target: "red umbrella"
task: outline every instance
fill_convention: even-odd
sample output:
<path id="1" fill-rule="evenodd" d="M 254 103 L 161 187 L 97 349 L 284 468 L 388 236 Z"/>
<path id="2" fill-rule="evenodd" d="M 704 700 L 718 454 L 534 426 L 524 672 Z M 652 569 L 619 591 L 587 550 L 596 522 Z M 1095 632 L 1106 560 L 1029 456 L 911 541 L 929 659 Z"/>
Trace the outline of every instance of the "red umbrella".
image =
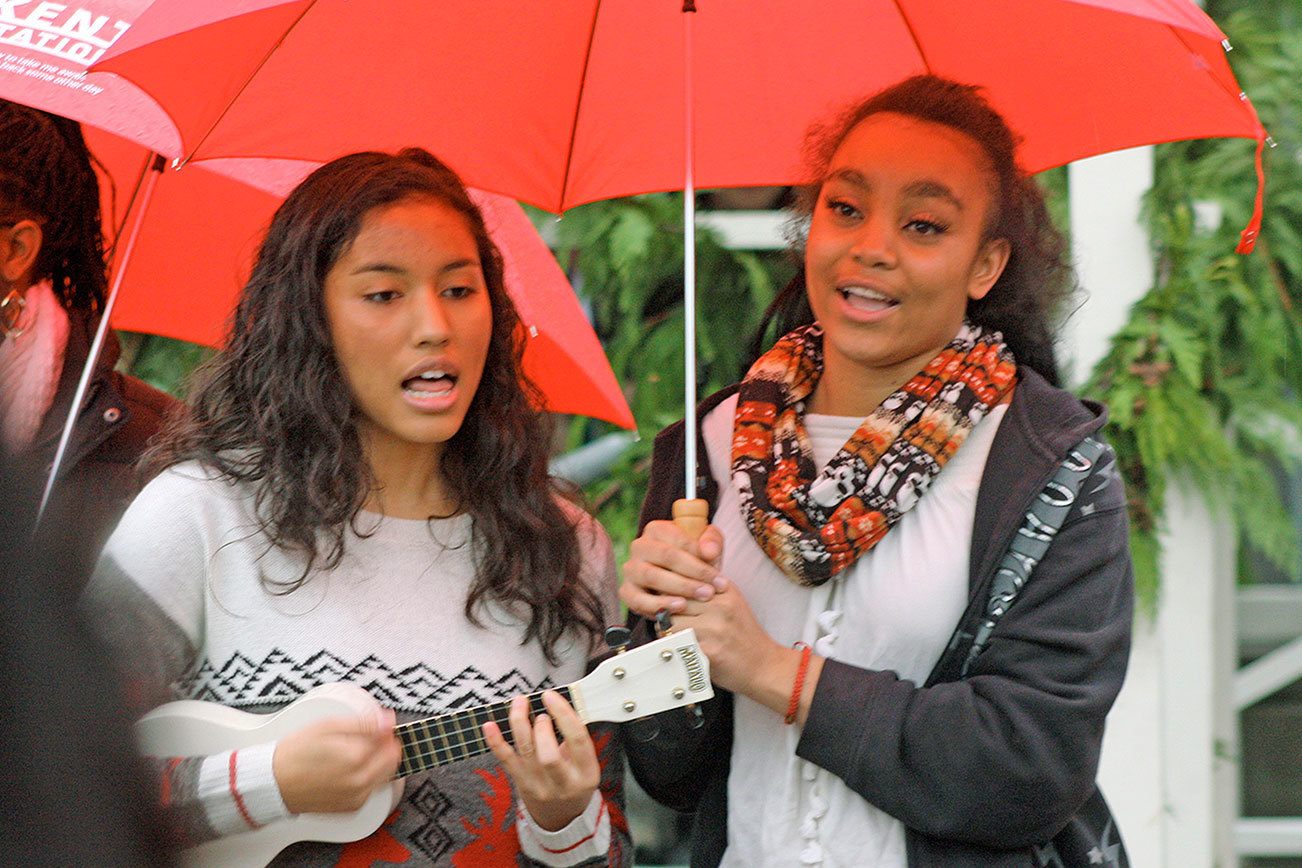
<path id="1" fill-rule="evenodd" d="M 257 245 L 280 200 L 319 164 L 300 161 L 234 159 L 209 161 L 162 174 L 129 257 L 123 262 L 123 286 L 111 318 L 115 328 L 173 337 L 210 346 L 219 346 Z M 598 417 L 629 429 L 636 427 L 624 395 L 566 277 L 519 205 L 506 197 L 471 190 L 503 255 L 507 288 L 528 331 L 524 357 L 525 371 L 543 391 L 548 410 Z M 132 186 L 146 158 L 143 149 L 116 136 L 88 128 L 88 144 L 116 181 L 116 206 L 111 225 L 122 223 L 127 203 L 121 188 Z"/>
<path id="2" fill-rule="evenodd" d="M 162 161 L 149 155 L 179 156 L 180 139 L 167 116 L 152 99 L 129 82 L 110 75 L 88 80 L 85 70 L 129 30 L 152 0 L 90 0 L 80 4 L 0 2 L 0 98 L 39 108 L 86 123 L 92 146 L 109 165 L 117 197 L 106 197 L 105 208 L 118 207 L 105 224 L 121 225 L 128 201 L 139 201 L 132 227 L 121 240 L 114 277 L 101 327 L 96 335 L 73 404 L 79 407 L 110 319 L 115 326 L 217 345 L 257 237 L 283 195 L 319 163 L 240 160 L 214 162 L 206 169 L 164 174 Z M 594 416 L 631 429 L 635 423 L 615 377 L 562 272 L 518 205 L 491 194 L 474 194 L 505 259 L 508 287 L 529 331 L 524 367 L 542 390 L 549 410 Z M 41 504 L 42 512 L 72 430 L 73 413 L 66 424 Z M 124 276 L 129 284 L 121 309 L 114 311 Z M 95 132 L 96 128 L 117 133 L 140 145 Z M 151 160 L 156 171 L 140 171 Z"/>
<path id="3" fill-rule="evenodd" d="M 1258 137 L 1260 129 L 1225 60 L 1221 31 L 1190 0 L 997 0 L 960 4 L 944 0 L 696 0 L 697 14 L 682 15 L 683 0 L 234 0 L 220 4 L 157 0 L 95 69 L 119 73 L 160 101 L 180 132 L 185 159 L 238 156 L 320 159 L 349 150 L 420 143 L 447 159 L 471 183 L 557 211 L 597 199 L 683 187 L 684 74 L 693 75 L 691 104 L 696 118 L 695 182 L 710 187 L 783 183 L 799 179 L 801 137 L 808 123 L 853 100 L 914 74 L 929 72 L 986 87 L 993 104 L 1025 138 L 1021 160 L 1033 172 L 1090 155 L 1141 144 L 1208 136 Z M 695 18 L 695 50 L 684 58 L 683 18 Z"/>
<path id="4" fill-rule="evenodd" d="M 417 141 L 445 157 L 470 183 L 557 210 L 603 198 L 660 190 L 788 183 L 801 180 L 800 146 L 806 126 L 849 102 L 913 75 L 928 72 L 984 87 L 991 102 L 1023 138 L 1019 159 L 1032 172 L 1119 148 L 1194 137 L 1239 136 L 1264 140 L 1264 132 L 1225 60 L 1225 35 L 1190 0 L 999 0 L 962 4 L 941 0 L 553 0 L 536 4 L 504 0 L 231 0 L 219 6 L 176 0 L 158 0 L 96 67 L 135 82 L 163 104 L 180 135 L 185 160 L 240 156 L 318 159 L 337 151 Z M 692 203 L 687 199 L 687 404 L 694 404 Z M 695 492 L 693 414 L 688 411 L 687 492 Z M 1259 224 L 1259 208 L 1242 247 L 1249 250 Z"/>

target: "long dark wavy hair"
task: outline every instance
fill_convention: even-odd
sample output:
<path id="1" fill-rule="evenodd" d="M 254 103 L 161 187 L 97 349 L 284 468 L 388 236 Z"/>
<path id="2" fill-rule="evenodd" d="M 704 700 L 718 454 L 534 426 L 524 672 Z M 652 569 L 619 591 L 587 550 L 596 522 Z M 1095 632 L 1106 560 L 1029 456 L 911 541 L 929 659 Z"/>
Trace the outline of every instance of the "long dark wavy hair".
<path id="1" fill-rule="evenodd" d="M 974 139 L 986 155 L 994 175 L 993 210 L 981 240 L 1007 239 L 1011 257 L 997 282 L 981 300 L 969 300 L 966 314 L 974 323 L 1001 331 L 1018 364 L 1033 369 L 1057 386 L 1060 380 L 1054 342 L 1056 326 L 1077 289 L 1065 239 L 1050 217 L 1039 185 L 1017 167 L 1015 155 L 1018 140 L 1002 117 L 984 100 L 979 88 L 928 75 L 911 77 L 845 110 L 830 123 L 813 126 L 806 140 L 806 160 L 813 182 L 802 188 L 795 207 L 801 224 L 805 224 L 814 207 L 833 155 L 850 131 L 872 114 L 891 112 L 951 127 Z M 769 306 L 751 348 L 756 358 L 773 338 L 815 320 L 807 300 L 803 266 Z M 803 234 L 796 230 L 792 253 L 803 264 Z"/>
<path id="2" fill-rule="evenodd" d="M 93 160 L 77 122 L 0 99 L 0 225 L 31 219 L 42 226 L 42 242 L 33 271 L 36 281 L 50 279 L 55 293 L 66 309 L 97 310 L 102 306 L 107 288 L 98 181 L 92 166 Z"/>
<path id="3" fill-rule="evenodd" d="M 352 154 L 327 163 L 302 182 L 275 213 L 235 312 L 228 347 L 196 372 L 189 418 L 174 423 L 146 461 L 153 470 L 195 458 L 230 479 L 251 485 L 261 528 L 274 546 L 306 556 L 305 570 L 296 580 L 267 587 L 272 593 L 290 593 L 302 586 L 315 568 L 334 568 L 344 554 L 346 528 L 358 532 L 356 519 L 374 483 L 356 428 L 359 413 L 336 359 L 323 301 L 325 275 L 357 236 L 367 213 L 413 197 L 434 199 L 463 215 L 475 238 L 492 310 L 492 332 L 483 375 L 462 426 L 443 449 L 440 470 L 459 512 L 470 514 L 477 574 L 465 604 L 465 615 L 475 624 L 484 601 L 494 600 L 528 620 L 522 644 L 536 637 L 554 664 L 557 642 L 572 628 L 595 636 L 603 627 L 600 601 L 581 576 L 582 548 L 575 521 L 555 498 L 569 495 L 547 472 L 550 423 L 538 409 L 537 389 L 522 375 L 523 329 L 504 285 L 502 260 L 478 210 L 456 174 L 423 149 L 406 149 L 396 155 L 374 152 Z"/>

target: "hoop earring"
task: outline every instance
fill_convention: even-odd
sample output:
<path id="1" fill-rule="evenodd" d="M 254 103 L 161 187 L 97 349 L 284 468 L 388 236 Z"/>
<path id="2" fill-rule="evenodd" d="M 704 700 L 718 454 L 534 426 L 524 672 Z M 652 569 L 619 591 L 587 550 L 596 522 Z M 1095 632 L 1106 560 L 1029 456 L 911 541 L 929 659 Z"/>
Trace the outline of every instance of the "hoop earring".
<path id="1" fill-rule="evenodd" d="M 0 336 L 7 339 L 15 339 L 21 336 L 30 327 L 30 323 L 26 326 L 19 326 L 27 306 L 25 295 L 16 288 L 10 290 L 0 301 Z"/>

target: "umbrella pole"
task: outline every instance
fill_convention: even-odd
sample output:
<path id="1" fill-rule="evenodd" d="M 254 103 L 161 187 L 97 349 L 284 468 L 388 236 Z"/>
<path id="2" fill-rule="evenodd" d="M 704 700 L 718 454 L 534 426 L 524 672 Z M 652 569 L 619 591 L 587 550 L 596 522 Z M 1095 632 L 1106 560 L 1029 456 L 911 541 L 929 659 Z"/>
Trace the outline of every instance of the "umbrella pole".
<path id="1" fill-rule="evenodd" d="M 674 502 L 673 513 L 675 523 L 693 539 L 698 538 L 708 523 L 708 505 L 697 497 L 697 417 L 696 298 L 695 225 L 693 87 L 693 35 L 695 0 L 684 0 L 683 10 L 684 32 L 684 64 L 685 174 L 683 198 L 684 218 L 684 314 L 685 336 L 684 359 L 685 423 L 685 498 Z"/>
<path id="2" fill-rule="evenodd" d="M 35 529 L 39 527 L 64 458 L 78 416 L 105 340 L 118 292 L 136 242 L 156 184 L 165 166 L 164 157 L 154 154 L 148 178 L 133 225 L 107 297 L 93 341 L 78 384 L 45 485 L 37 515 Z"/>

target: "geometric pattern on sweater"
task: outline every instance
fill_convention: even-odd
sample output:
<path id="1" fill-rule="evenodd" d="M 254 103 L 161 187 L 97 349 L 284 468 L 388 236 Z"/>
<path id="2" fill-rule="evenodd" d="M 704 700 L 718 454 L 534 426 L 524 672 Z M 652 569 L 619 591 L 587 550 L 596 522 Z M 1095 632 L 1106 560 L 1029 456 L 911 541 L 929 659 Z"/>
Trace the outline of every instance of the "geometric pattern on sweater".
<path id="1" fill-rule="evenodd" d="M 181 696 L 233 706 L 277 705 L 291 702 L 318 685 L 346 680 L 365 689 L 383 705 L 398 710 L 432 714 L 489 704 L 554 686 L 549 677 L 534 685 L 517 668 L 493 679 L 471 665 L 448 677 L 422 663 L 394 670 L 372 654 L 353 664 L 322 649 L 300 662 L 275 647 L 257 662 L 238 652 L 218 666 L 206 658 L 179 686 Z"/>
<path id="2" fill-rule="evenodd" d="M 411 809 L 422 817 L 423 821 L 413 833 L 410 840 L 426 857 L 432 863 L 437 863 L 447 854 L 453 843 L 453 836 L 440 822 L 442 816 L 452 805 L 452 800 L 436 786 L 432 778 L 426 778 L 406 796 L 406 800 Z"/>

